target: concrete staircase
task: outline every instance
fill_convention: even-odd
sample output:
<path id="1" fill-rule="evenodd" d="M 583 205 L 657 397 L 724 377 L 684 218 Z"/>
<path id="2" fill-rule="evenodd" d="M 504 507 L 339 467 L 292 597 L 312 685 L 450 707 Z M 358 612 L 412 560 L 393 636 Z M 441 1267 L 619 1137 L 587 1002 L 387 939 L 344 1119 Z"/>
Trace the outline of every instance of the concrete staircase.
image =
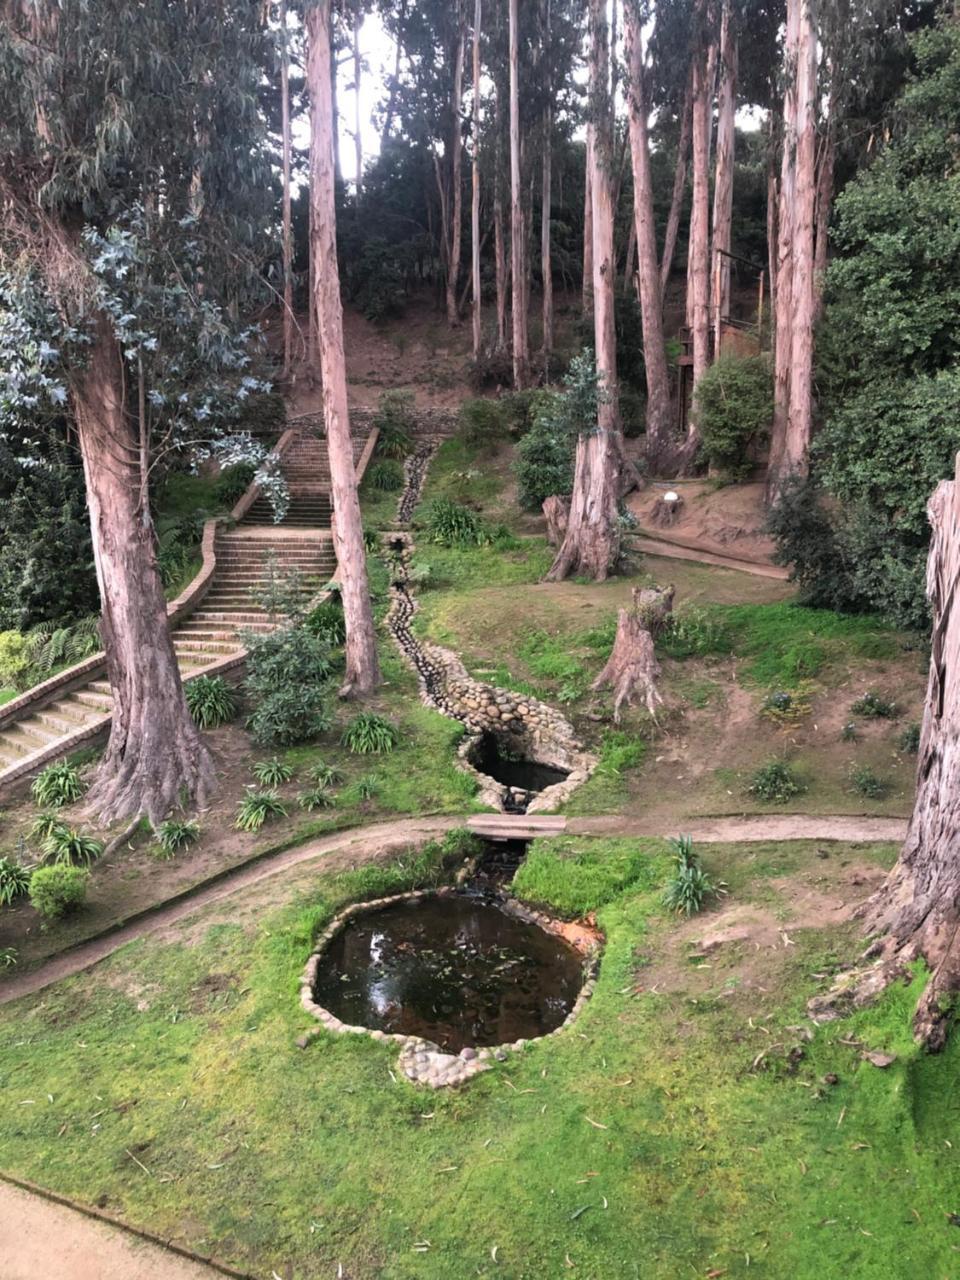
<path id="1" fill-rule="evenodd" d="M 195 610 L 173 628 L 173 642 L 184 679 L 238 663 L 244 652 L 242 632 L 268 632 L 277 624 L 254 598 L 270 579 L 272 564 L 282 575 L 297 570 L 305 599 L 313 598 L 336 573 L 336 560 L 330 528 L 329 472 L 325 441 L 305 432 L 283 453 L 282 466 L 293 499 L 285 520 L 275 525 L 271 507 L 259 495 L 235 529 L 217 531 L 214 546 L 216 563 L 212 579 Z M 0 728 L 0 787 L 30 772 L 107 728 L 112 712 L 111 688 L 101 669 L 85 681 L 82 676 L 41 704 L 26 707 L 16 721 Z M 364 439 L 355 441 L 355 459 L 362 454 Z"/>

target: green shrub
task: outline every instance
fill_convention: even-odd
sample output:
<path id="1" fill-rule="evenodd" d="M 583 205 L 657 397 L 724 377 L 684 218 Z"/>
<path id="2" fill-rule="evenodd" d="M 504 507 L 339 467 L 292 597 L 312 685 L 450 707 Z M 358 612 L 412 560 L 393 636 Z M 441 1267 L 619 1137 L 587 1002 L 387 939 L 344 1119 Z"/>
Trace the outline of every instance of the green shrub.
<path id="1" fill-rule="evenodd" d="M 352 794 L 359 803 L 364 803 L 376 797 L 380 788 L 380 778 L 374 773 L 367 773 L 357 778 L 350 789 Z"/>
<path id="2" fill-rule="evenodd" d="M 286 807 L 275 791 L 256 791 L 250 788 L 243 797 L 238 808 L 235 824 L 237 829 L 247 832 L 258 832 L 268 820 L 288 815 Z"/>
<path id="3" fill-rule="evenodd" d="M 15 967 L 18 962 L 18 954 L 15 947 L 5 946 L 0 948 L 0 968 L 6 969 Z"/>
<path id="4" fill-rule="evenodd" d="M 762 802 L 782 804 L 806 791 L 806 787 L 789 764 L 779 761 L 770 761 L 755 772 L 748 791 Z"/>
<path id="5" fill-rule="evenodd" d="M 6 856 L 0 856 L 0 906 L 7 906 L 28 892 L 31 877 L 30 872 L 17 861 Z"/>
<path id="6" fill-rule="evenodd" d="M 77 663 L 97 652 L 102 646 L 99 615 L 92 615 L 65 626 L 42 623 L 31 630 L 27 637 L 29 656 L 35 670 L 35 678 L 40 681 L 53 673 L 56 669 Z"/>
<path id="7" fill-rule="evenodd" d="M 71 828 L 64 824 L 53 827 L 43 843 L 43 861 L 58 864 L 81 866 L 89 866 L 102 855 L 104 848 L 103 842 L 77 828 Z"/>
<path id="8" fill-rule="evenodd" d="M 341 647 L 345 643 L 346 633 L 342 602 L 338 595 L 317 604 L 306 617 L 303 625 L 309 633 L 320 638 L 331 648 Z"/>
<path id="9" fill-rule="evenodd" d="M 27 689 L 34 681 L 34 668 L 27 637 L 15 630 L 0 631 L 0 686 L 11 687 L 19 691 Z"/>
<path id="10" fill-rule="evenodd" d="M 898 708 L 896 703 L 873 691 L 868 691 L 851 705 L 851 713 L 868 718 L 895 718 L 898 713 Z"/>
<path id="11" fill-rule="evenodd" d="M 424 519 L 424 532 L 427 542 L 452 547 L 485 546 L 493 541 L 492 535 L 478 516 L 467 507 L 444 499 L 435 499 L 427 508 Z"/>
<path id="12" fill-rule="evenodd" d="M 854 722 L 847 722 L 841 727 L 840 737 L 842 741 L 849 742 L 856 741 L 858 736 L 857 727 Z"/>
<path id="13" fill-rule="evenodd" d="M 542 405 L 549 400 L 551 393 L 540 388 L 530 388 L 521 390 L 505 392 L 500 396 L 499 402 L 509 434 L 519 439 L 524 436 L 531 428 Z"/>
<path id="14" fill-rule="evenodd" d="M 477 391 L 500 388 L 511 385 L 513 380 L 512 357 L 506 348 L 491 347 L 481 351 L 477 357 L 471 360 L 469 367 L 469 381 L 472 388 Z"/>
<path id="15" fill-rule="evenodd" d="M 251 770 L 258 783 L 263 786 L 274 787 L 289 782 L 295 773 L 293 767 L 275 756 L 272 759 L 255 762 Z"/>
<path id="16" fill-rule="evenodd" d="M 288 746 L 309 740 L 328 730 L 332 723 L 330 678 L 332 671 L 329 640 L 324 636 L 314 634 L 305 626 L 295 626 L 276 630 L 265 635 L 244 635 L 248 646 L 247 673 L 244 689 L 254 708 L 247 720 L 247 727 L 258 745 Z"/>
<path id="17" fill-rule="evenodd" d="M 257 465 L 252 462 L 241 462 L 223 469 L 214 484 L 214 494 L 217 504 L 222 507 L 232 508 L 246 492 L 252 482 L 257 471 Z"/>
<path id="18" fill-rule="evenodd" d="M 521 507 L 538 511 L 548 496 L 570 494 L 572 487 L 575 448 L 578 434 L 596 429 L 599 405 L 603 397 L 591 350 L 585 349 L 572 363 L 563 383 L 563 393 L 542 393 L 531 430 L 518 443 L 515 467 L 518 483 L 518 497 Z"/>
<path id="19" fill-rule="evenodd" d="M 863 766 L 853 769 L 851 776 L 851 781 L 856 792 L 866 798 L 879 800 L 885 797 L 890 791 L 890 784 L 887 780 L 880 778 L 869 766 Z"/>
<path id="20" fill-rule="evenodd" d="M 343 772 L 337 766 L 319 762 L 309 770 L 309 776 L 318 786 L 329 787 L 337 784 L 343 781 Z"/>
<path id="21" fill-rule="evenodd" d="M 384 718 L 372 712 L 360 712 L 347 723 L 340 742 L 354 754 L 382 754 L 391 752 L 400 740 L 400 732 L 396 725 Z"/>
<path id="22" fill-rule="evenodd" d="M 285 747 L 312 740 L 332 728 L 333 716 L 329 703 L 330 694 L 326 686 L 291 686 L 274 690 L 261 696 L 259 701 L 247 720 L 247 727 L 255 742 L 263 746 Z"/>
<path id="23" fill-rule="evenodd" d="M 45 920 L 56 920 L 79 908 L 86 899 L 90 872 L 84 867 L 63 864 L 37 868 L 31 875 L 29 893 L 31 903 Z"/>
<path id="24" fill-rule="evenodd" d="M 773 375 L 767 356 L 741 356 L 727 355 L 719 358 L 701 377 L 695 392 L 695 416 L 705 453 L 712 468 L 725 476 L 735 479 L 741 478 L 750 471 L 749 450 L 769 433 L 773 415 Z"/>
<path id="25" fill-rule="evenodd" d="M 29 829 L 29 838 L 42 844 L 56 833 L 67 828 L 67 824 L 59 814 L 53 811 L 46 810 L 39 813 L 32 822 Z"/>
<path id="26" fill-rule="evenodd" d="M 336 797 L 328 787 L 321 785 L 317 785 L 302 792 L 298 796 L 298 803 L 301 808 L 310 811 L 318 809 L 334 807 L 336 803 Z"/>
<path id="27" fill-rule="evenodd" d="M 507 431 L 508 420 L 502 401 L 482 398 L 465 400 L 461 406 L 459 418 L 460 433 L 465 441 L 471 448 L 481 450 L 493 447 L 502 440 Z"/>
<path id="28" fill-rule="evenodd" d="M 76 767 L 65 760 L 51 764 L 43 769 L 31 785 L 31 793 L 38 804 L 45 807 L 50 806 L 58 808 L 76 801 L 84 794 L 86 787 Z"/>
<path id="29" fill-rule="evenodd" d="M 723 619 L 710 611 L 696 606 L 686 606 L 669 615 L 664 629 L 657 642 L 662 653 L 674 659 L 685 659 L 689 657 L 731 652 L 732 641 Z"/>
<path id="30" fill-rule="evenodd" d="M 920 745 L 921 727 L 919 723 L 912 723 L 903 730 L 899 736 L 897 742 L 899 749 L 903 752 L 909 754 L 917 754 Z"/>
<path id="31" fill-rule="evenodd" d="M 674 865 L 672 875 L 662 895 L 665 907 L 679 915 L 690 916 L 700 911 L 708 897 L 723 890 L 723 886 L 715 886 L 702 866 L 700 856 L 694 849 L 691 837 L 682 835 L 669 841 L 674 854 Z"/>
<path id="32" fill-rule="evenodd" d="M 415 397 L 411 391 L 394 389 L 383 393 L 372 424 L 379 430 L 377 452 L 383 458 L 402 459 L 410 453 L 413 445 L 412 436 L 415 430 Z"/>
<path id="33" fill-rule="evenodd" d="M 402 488 L 404 481 L 404 475 L 403 468 L 399 462 L 392 458 L 384 458 L 371 465 L 364 478 L 364 483 L 371 489 L 377 492 L 395 492 Z"/>
<path id="34" fill-rule="evenodd" d="M 187 705 L 196 724 L 202 729 L 213 729 L 231 720 L 236 713 L 236 699 L 233 691 L 222 676 L 208 676 L 200 675 L 186 683 L 185 690 Z"/>
<path id="35" fill-rule="evenodd" d="M 153 829 L 161 855 L 171 857 L 200 838 L 200 825 L 195 821 L 190 820 L 168 819 Z"/>

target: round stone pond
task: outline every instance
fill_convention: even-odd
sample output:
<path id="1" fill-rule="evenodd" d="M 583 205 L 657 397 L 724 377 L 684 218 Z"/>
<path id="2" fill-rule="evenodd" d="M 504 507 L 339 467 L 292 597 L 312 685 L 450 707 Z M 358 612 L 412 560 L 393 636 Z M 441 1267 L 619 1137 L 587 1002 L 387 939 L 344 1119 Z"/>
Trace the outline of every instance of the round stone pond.
<path id="1" fill-rule="evenodd" d="M 584 957 L 577 949 L 504 901 L 469 892 L 416 895 L 351 915 L 316 958 L 312 991 L 314 1001 L 345 1024 L 428 1040 L 447 1053 L 540 1037 L 560 1027 L 573 1009 L 585 980 Z"/>

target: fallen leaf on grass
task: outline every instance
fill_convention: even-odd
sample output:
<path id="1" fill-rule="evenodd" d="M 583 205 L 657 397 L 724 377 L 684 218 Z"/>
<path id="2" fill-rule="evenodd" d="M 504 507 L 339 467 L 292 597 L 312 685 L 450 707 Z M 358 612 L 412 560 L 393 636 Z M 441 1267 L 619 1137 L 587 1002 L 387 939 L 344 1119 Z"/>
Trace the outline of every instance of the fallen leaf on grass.
<path id="1" fill-rule="evenodd" d="M 585 1116 L 585 1118 L 589 1124 L 598 1129 L 607 1130 L 609 1127 L 594 1120 L 588 1116 Z"/>
<path id="2" fill-rule="evenodd" d="M 579 1207 L 570 1214 L 570 1221 L 575 1221 L 592 1206 L 590 1204 L 586 1204 Z"/>

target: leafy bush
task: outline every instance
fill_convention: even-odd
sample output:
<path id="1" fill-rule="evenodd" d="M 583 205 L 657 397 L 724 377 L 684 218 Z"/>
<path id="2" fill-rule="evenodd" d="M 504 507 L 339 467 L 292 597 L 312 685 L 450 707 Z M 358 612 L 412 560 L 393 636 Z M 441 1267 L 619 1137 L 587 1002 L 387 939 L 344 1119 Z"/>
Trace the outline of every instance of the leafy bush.
<path id="1" fill-rule="evenodd" d="M 167 857 L 171 857 L 200 838 L 200 825 L 195 821 L 189 820 L 167 819 L 153 830 L 161 853 Z"/>
<path id="2" fill-rule="evenodd" d="M 912 723 L 904 729 L 898 737 L 897 744 L 901 751 L 908 754 L 916 754 L 919 750 L 921 731 L 921 726 L 917 723 Z"/>
<path id="3" fill-rule="evenodd" d="M 67 827 L 66 823 L 60 815 L 53 811 L 42 811 L 34 819 L 29 828 L 29 836 L 31 840 L 36 841 L 42 844 L 46 841 L 56 832 Z"/>
<path id="4" fill-rule="evenodd" d="M 857 579 L 857 568 L 847 526 L 849 522 L 836 507 L 828 504 L 822 492 L 814 482 L 795 478 L 785 484 L 778 500 L 768 515 L 766 528 L 777 544 L 776 562 L 791 567 L 791 578 L 799 584 L 799 599 L 803 604 L 840 611 L 866 611 L 870 603 Z"/>
<path id="5" fill-rule="evenodd" d="M 402 466 L 397 460 L 388 457 L 375 462 L 369 469 L 364 478 L 365 484 L 374 491 L 381 492 L 394 492 L 402 488 L 404 481 L 404 475 Z"/>
<path id="6" fill-rule="evenodd" d="M 708 896 L 723 891 L 721 886 L 715 886 L 702 866 L 700 856 L 694 849 L 691 837 L 682 835 L 669 841 L 674 853 L 673 873 L 662 895 L 664 904 L 672 911 L 679 915 L 690 916 L 701 910 Z"/>
<path id="7" fill-rule="evenodd" d="M 507 415 L 502 401 L 483 398 L 465 400 L 461 406 L 459 418 L 460 432 L 465 442 L 473 449 L 485 449 L 496 445 L 506 434 L 508 422 Z"/>
<path id="8" fill-rule="evenodd" d="M 104 847 L 103 842 L 77 828 L 72 828 L 64 824 L 52 828 L 43 843 L 43 861 L 58 864 L 78 866 L 89 866 L 102 855 Z"/>
<path id="9" fill-rule="evenodd" d="M 879 800 L 885 797 L 890 791 L 890 785 L 888 781 L 881 778 L 868 766 L 863 766 L 853 769 L 851 776 L 852 784 L 857 793 L 866 798 Z"/>
<path id="10" fill-rule="evenodd" d="M 293 767 L 275 756 L 272 759 L 255 762 L 251 770 L 258 783 L 263 786 L 274 787 L 289 782 L 295 773 Z"/>
<path id="11" fill-rule="evenodd" d="M 596 429 L 599 405 L 603 395 L 597 374 L 592 352 L 587 349 L 571 362 L 570 369 L 563 381 L 564 392 L 542 394 L 531 430 L 518 443 L 515 467 L 518 483 L 518 497 L 521 507 L 538 511 L 548 496 L 570 494 L 572 487 L 575 448 L 578 434 Z"/>
<path id="12" fill-rule="evenodd" d="M 258 467 L 253 461 L 237 463 L 222 470 L 214 485 L 214 494 L 217 504 L 222 507 L 233 508 L 252 483 Z"/>
<path id="13" fill-rule="evenodd" d="M 328 646 L 335 648 L 343 645 L 346 637 L 345 624 L 342 603 L 338 595 L 333 598 L 322 601 L 311 610 L 304 620 L 304 625 L 307 631 L 325 641 Z"/>
<path id="14" fill-rule="evenodd" d="M 749 451 L 768 434 L 773 419 L 773 375 L 767 356 L 744 356 L 726 355 L 719 358 L 704 374 L 697 385 L 695 396 L 695 415 L 704 450 L 711 466 L 722 475 L 735 479 L 741 478 L 750 471 Z"/>
<path id="15" fill-rule="evenodd" d="M 44 768 L 31 785 L 31 793 L 38 804 L 44 807 L 50 806 L 58 808 L 76 801 L 84 794 L 86 787 L 76 767 L 65 760 L 51 764 Z"/>
<path id="16" fill-rule="evenodd" d="M 8 906 L 18 898 L 27 893 L 30 883 L 30 872 L 17 861 L 6 856 L 0 856 L 0 906 Z"/>
<path id="17" fill-rule="evenodd" d="M 310 811 L 317 809 L 334 807 L 337 799 L 328 787 L 322 785 L 318 785 L 301 792 L 298 796 L 298 803 L 301 808 Z"/>
<path id="18" fill-rule="evenodd" d="M 202 510 L 197 510 L 189 515 L 168 517 L 157 521 L 157 562 L 162 582 L 167 589 L 182 586 L 192 573 L 199 555 L 204 520 L 206 513 Z"/>
<path id="19" fill-rule="evenodd" d="M 749 788 L 750 793 L 763 802 L 782 804 L 806 791 L 806 787 L 788 763 L 777 761 L 770 761 L 755 772 Z"/>
<path id="20" fill-rule="evenodd" d="M 318 786 L 329 787 L 337 784 L 343 781 L 343 773 L 337 766 L 319 762 L 310 769 L 309 776 Z"/>
<path id="21" fill-rule="evenodd" d="M 490 545 L 492 538 L 491 534 L 479 517 L 467 507 L 444 499 L 435 499 L 427 508 L 424 519 L 424 533 L 429 542 L 450 547 L 454 546 L 461 547 Z"/>
<path id="22" fill-rule="evenodd" d="M 341 743 L 354 754 L 382 754 L 391 752 L 400 740 L 400 732 L 396 725 L 384 718 L 372 712 L 360 712 L 349 721 L 342 734 Z"/>
<path id="23" fill-rule="evenodd" d="M 45 920 L 56 920 L 79 908 L 85 900 L 88 888 L 90 872 L 84 867 L 63 864 L 37 868 L 31 875 L 29 893 L 31 903 Z"/>
<path id="24" fill-rule="evenodd" d="M 329 640 L 302 626 L 296 626 L 246 638 L 248 647 L 247 672 L 244 689 L 254 708 L 247 720 L 247 727 L 258 744 L 271 746 L 289 746 L 314 738 L 331 727 L 332 719 L 329 704 L 332 667 Z"/>
<path id="25" fill-rule="evenodd" d="M 658 641 L 659 647 L 665 655 L 675 659 L 684 659 L 695 656 L 731 652 L 732 641 L 722 618 L 708 610 L 697 606 L 686 606 L 670 614 L 665 627 Z"/>
<path id="26" fill-rule="evenodd" d="M 898 712 L 897 704 L 874 691 L 868 691 L 851 705 L 851 713 L 869 718 L 895 718 Z"/>
<path id="27" fill-rule="evenodd" d="M 0 631 L 0 685 L 11 687 L 19 691 L 27 689 L 34 681 L 34 669 L 26 636 L 15 630 Z"/>
<path id="28" fill-rule="evenodd" d="M 479 391 L 510 386 L 513 380 L 512 358 L 509 350 L 492 347 L 481 351 L 477 358 L 472 360 L 469 367 L 469 381 L 474 390 Z"/>
<path id="29" fill-rule="evenodd" d="M 236 713 L 236 699 L 233 691 L 221 676 L 207 676 L 201 675 L 186 683 L 185 690 L 187 705 L 196 724 L 202 729 L 213 729 L 231 720 Z"/>
<path id="30" fill-rule="evenodd" d="M 415 397 L 411 391 L 395 389 L 383 393 L 372 424 L 379 430 L 377 452 L 382 458 L 402 459 L 410 453 L 413 445 L 412 436 L 415 429 Z"/>
<path id="31" fill-rule="evenodd" d="M 27 637 L 28 651 L 38 680 L 46 678 L 56 669 L 79 662 L 97 652 L 102 646 L 99 615 L 91 615 L 65 626 L 50 624 L 41 624 L 31 630 Z"/>
<path id="32" fill-rule="evenodd" d="M 288 815 L 286 807 L 275 791 L 256 791 L 249 788 L 238 806 L 235 828 L 247 832 L 258 832 L 268 820 Z"/>

